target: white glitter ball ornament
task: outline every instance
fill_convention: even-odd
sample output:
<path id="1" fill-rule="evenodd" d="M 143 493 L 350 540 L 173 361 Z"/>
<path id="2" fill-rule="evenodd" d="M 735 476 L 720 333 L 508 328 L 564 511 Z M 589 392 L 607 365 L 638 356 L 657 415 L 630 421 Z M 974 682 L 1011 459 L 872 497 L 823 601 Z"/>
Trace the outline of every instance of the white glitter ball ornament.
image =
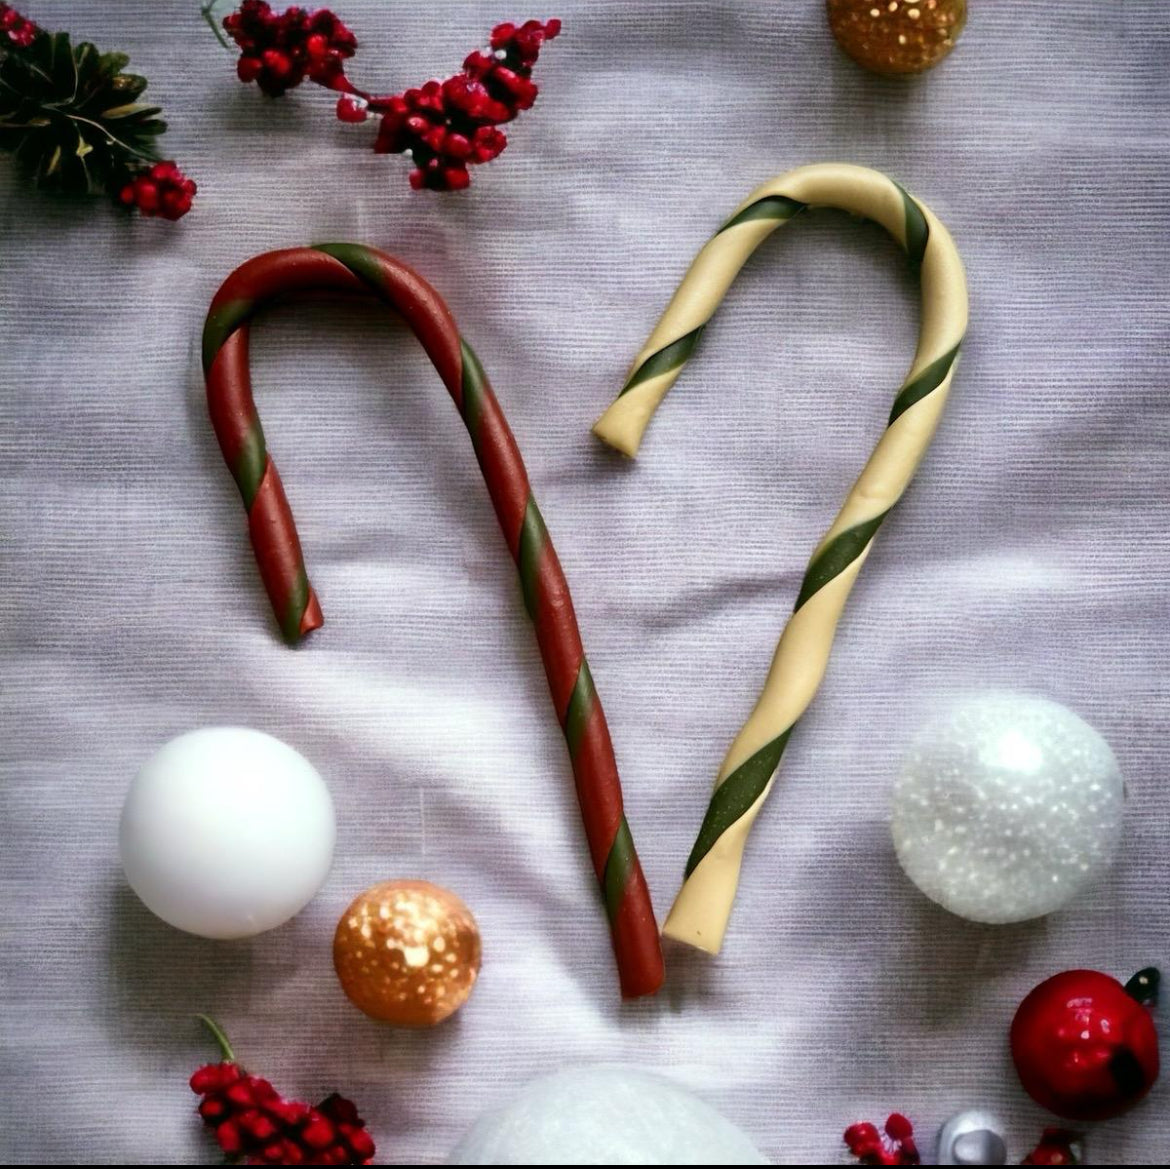
<path id="1" fill-rule="evenodd" d="M 910 880 L 928 897 L 950 911 L 971 921 L 999 924 L 1033 919 L 1062 907 L 1112 864 L 1121 835 L 1124 787 L 1116 759 L 1106 741 L 1068 708 L 1044 699 L 996 692 L 954 706 L 917 738 L 905 760 L 892 797 L 892 834 L 899 861 Z"/>
<path id="2" fill-rule="evenodd" d="M 477 1121 L 448 1160 L 451 1165 L 762 1165 L 769 1164 L 742 1131 L 684 1088 L 666 1079 L 634 1069 L 610 1066 L 571 1069 L 531 1083 L 503 1108 L 485 1114 Z"/>

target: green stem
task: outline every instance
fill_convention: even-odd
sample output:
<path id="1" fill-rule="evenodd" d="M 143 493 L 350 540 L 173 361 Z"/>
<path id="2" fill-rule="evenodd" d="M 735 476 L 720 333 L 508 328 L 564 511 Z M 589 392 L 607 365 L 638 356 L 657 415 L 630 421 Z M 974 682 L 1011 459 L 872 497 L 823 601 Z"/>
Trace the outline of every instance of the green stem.
<path id="1" fill-rule="evenodd" d="M 207 1015 L 199 1014 L 195 1017 L 203 1023 L 214 1039 L 220 1049 L 224 1061 L 233 1063 L 237 1062 L 234 1052 L 224 1031 Z"/>
<path id="2" fill-rule="evenodd" d="M 141 150 L 131 146 L 115 136 L 103 125 L 90 119 L 74 113 L 66 113 L 66 117 L 75 122 L 81 122 L 91 126 L 105 136 L 108 145 L 116 145 L 128 154 L 140 159 L 149 160 L 150 155 Z"/>
<path id="3" fill-rule="evenodd" d="M 222 46 L 230 51 L 232 47 L 228 40 L 224 36 L 223 32 L 215 18 L 214 12 L 221 0 L 206 0 L 201 9 L 202 16 L 211 28 Z"/>

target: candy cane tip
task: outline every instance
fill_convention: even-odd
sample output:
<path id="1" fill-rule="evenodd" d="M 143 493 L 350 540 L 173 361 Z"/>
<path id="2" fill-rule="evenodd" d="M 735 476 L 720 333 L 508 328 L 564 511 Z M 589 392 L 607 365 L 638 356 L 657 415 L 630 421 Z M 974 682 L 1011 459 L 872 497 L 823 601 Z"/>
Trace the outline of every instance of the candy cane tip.
<path id="1" fill-rule="evenodd" d="M 637 457 L 641 439 L 641 433 L 630 433 L 629 428 L 623 424 L 622 420 L 613 417 L 612 411 L 607 411 L 593 426 L 592 433 L 610 448 L 632 459 Z"/>
<path id="2" fill-rule="evenodd" d="M 307 635 L 323 626 L 325 619 L 315 592 L 310 592 L 309 601 L 300 622 L 298 640 L 303 640 Z"/>
<path id="3" fill-rule="evenodd" d="M 723 942 L 723 934 L 716 937 L 706 937 L 701 930 L 692 926 L 674 923 L 669 916 L 662 929 L 662 936 L 672 941 L 684 944 L 713 956 L 719 955 Z"/>

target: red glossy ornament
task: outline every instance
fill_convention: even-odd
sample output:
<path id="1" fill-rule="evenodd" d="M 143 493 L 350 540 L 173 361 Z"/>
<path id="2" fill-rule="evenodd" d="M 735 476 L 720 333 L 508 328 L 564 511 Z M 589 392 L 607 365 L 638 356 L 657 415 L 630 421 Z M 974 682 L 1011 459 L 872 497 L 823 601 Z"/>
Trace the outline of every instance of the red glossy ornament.
<path id="1" fill-rule="evenodd" d="M 1036 1102 L 1065 1119 L 1088 1121 L 1108 1119 L 1127 1111 L 1147 1094 L 1160 1073 L 1157 1035 L 1149 1008 L 1156 996 L 1159 972 L 1148 967 L 1124 985 L 1106 974 L 1088 970 L 1065 971 L 1041 983 L 1023 1000 L 1013 1020 L 1010 1035 L 1012 1057 L 1023 1087 Z"/>

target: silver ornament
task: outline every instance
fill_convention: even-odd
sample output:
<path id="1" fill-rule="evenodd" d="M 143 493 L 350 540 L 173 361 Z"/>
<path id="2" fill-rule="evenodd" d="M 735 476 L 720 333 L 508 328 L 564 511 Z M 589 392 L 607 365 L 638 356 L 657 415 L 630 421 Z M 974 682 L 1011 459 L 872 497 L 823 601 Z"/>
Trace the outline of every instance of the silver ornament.
<path id="1" fill-rule="evenodd" d="M 1007 1163 L 1007 1148 L 1001 1132 L 1002 1126 L 994 1116 L 981 1110 L 967 1110 L 950 1118 L 941 1128 L 938 1140 L 937 1163 L 941 1165 L 1002 1165 Z"/>

